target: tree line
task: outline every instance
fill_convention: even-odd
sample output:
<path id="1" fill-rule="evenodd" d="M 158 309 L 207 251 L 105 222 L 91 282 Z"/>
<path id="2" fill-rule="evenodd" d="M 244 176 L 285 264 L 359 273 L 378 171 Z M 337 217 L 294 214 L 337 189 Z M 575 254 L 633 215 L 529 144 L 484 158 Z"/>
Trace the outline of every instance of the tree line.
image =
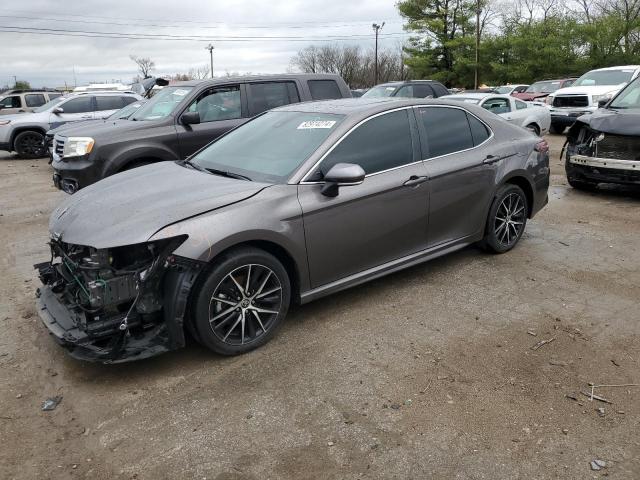
<path id="1" fill-rule="evenodd" d="M 379 55 L 380 81 L 409 78 L 429 78 L 441 81 L 449 87 L 474 87 L 476 67 L 481 84 L 529 83 L 542 79 L 578 76 L 593 68 L 640 63 L 640 0 L 400 0 L 397 5 L 410 37 L 401 50 L 382 50 Z M 291 61 L 293 66 L 305 72 L 328 72 L 341 74 L 353 89 L 373 86 L 373 51 L 354 46 L 310 46 L 300 51 Z M 476 64 L 476 37 L 479 33 L 479 60 Z"/>

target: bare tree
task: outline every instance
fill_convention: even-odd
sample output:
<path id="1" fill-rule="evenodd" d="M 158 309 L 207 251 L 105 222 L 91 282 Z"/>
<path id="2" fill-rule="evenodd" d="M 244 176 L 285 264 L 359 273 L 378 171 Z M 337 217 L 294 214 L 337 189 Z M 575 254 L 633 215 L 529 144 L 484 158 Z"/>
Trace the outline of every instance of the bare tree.
<path id="1" fill-rule="evenodd" d="M 148 78 L 150 71 L 155 68 L 155 62 L 147 57 L 138 57 L 134 55 L 130 55 L 130 59 L 138 65 L 138 69 L 142 78 Z"/>
<path id="2" fill-rule="evenodd" d="M 192 79 L 199 80 L 209 78 L 210 72 L 210 67 L 206 65 L 191 68 L 188 72 L 188 76 Z"/>

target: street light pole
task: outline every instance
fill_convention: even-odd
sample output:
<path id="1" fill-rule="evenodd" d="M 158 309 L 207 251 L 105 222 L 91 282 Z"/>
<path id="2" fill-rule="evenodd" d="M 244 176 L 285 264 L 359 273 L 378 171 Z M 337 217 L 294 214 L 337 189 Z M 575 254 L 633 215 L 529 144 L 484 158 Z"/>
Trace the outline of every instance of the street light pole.
<path id="1" fill-rule="evenodd" d="M 382 22 L 382 24 L 377 24 L 375 23 L 371 25 L 375 33 L 375 54 L 374 75 L 374 85 L 377 85 L 378 81 L 378 38 L 379 32 L 384 26 L 386 22 Z"/>
<path id="2" fill-rule="evenodd" d="M 210 54 L 210 62 L 211 78 L 213 78 L 213 53 L 214 47 L 211 43 L 204 49 L 209 50 Z"/>
<path id="3" fill-rule="evenodd" d="M 480 39 L 480 21 L 481 9 L 480 0 L 477 0 L 476 7 L 476 34 L 475 57 L 475 69 L 474 88 L 477 89 L 479 88 L 479 61 Z"/>

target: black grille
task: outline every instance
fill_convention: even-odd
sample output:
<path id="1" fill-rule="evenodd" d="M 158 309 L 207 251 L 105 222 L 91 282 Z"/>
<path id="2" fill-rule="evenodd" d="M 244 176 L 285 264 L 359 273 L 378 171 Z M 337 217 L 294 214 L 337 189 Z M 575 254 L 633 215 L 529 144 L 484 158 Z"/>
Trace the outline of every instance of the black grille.
<path id="1" fill-rule="evenodd" d="M 64 147 L 64 142 L 65 141 L 56 139 L 54 142 L 55 153 L 60 157 L 64 156 L 63 155 Z"/>
<path id="2" fill-rule="evenodd" d="M 596 156 L 600 158 L 607 158 L 625 160 L 640 160 L 640 136 L 625 136 L 605 134 L 604 138 L 600 141 L 596 143 Z"/>
<path id="3" fill-rule="evenodd" d="M 554 98 L 553 105 L 555 107 L 589 107 L 589 100 L 588 96 L 584 95 L 573 95 L 571 96 L 557 96 Z"/>

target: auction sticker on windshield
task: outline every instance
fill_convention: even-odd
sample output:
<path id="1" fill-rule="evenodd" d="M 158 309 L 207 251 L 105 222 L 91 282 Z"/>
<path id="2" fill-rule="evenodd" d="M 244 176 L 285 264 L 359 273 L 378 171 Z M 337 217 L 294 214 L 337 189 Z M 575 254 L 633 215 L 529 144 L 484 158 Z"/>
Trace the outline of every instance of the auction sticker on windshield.
<path id="1" fill-rule="evenodd" d="M 188 90 L 180 89 L 178 89 L 173 92 L 173 95 L 182 96 L 186 95 L 188 92 Z"/>
<path id="2" fill-rule="evenodd" d="M 333 127 L 336 123 L 336 121 L 324 121 L 316 120 L 314 121 L 305 121 L 300 124 L 296 129 L 329 129 Z"/>

